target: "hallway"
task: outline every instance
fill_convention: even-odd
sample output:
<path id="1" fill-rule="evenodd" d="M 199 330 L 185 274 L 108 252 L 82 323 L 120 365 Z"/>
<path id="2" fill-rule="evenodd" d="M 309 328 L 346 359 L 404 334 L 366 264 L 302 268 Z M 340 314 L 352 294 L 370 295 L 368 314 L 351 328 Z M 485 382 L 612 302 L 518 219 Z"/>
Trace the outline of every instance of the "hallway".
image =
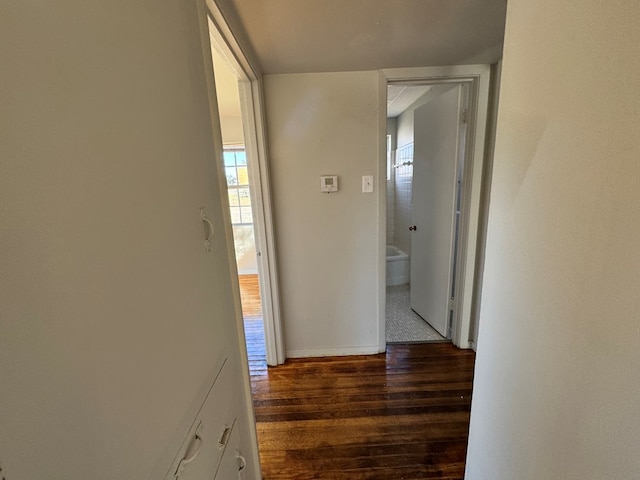
<path id="1" fill-rule="evenodd" d="M 269 369 L 251 369 L 251 380 L 259 443 L 262 472 L 264 480 L 307 479 L 347 479 L 390 480 L 423 478 L 462 479 L 464 474 L 473 371 L 475 356 L 471 350 L 460 350 L 447 343 L 389 345 L 386 354 L 362 356 L 291 359 L 284 365 Z"/>
<path id="2" fill-rule="evenodd" d="M 284 365 L 272 368 L 266 366 L 262 314 L 256 276 L 242 275 L 240 279 L 245 331 L 262 471 L 264 480 L 309 479 L 347 479 L 390 480 L 420 478 L 463 479 L 475 354 L 469 350 L 459 350 L 448 343 L 408 344 L 390 344 L 385 355 L 289 359 Z"/>

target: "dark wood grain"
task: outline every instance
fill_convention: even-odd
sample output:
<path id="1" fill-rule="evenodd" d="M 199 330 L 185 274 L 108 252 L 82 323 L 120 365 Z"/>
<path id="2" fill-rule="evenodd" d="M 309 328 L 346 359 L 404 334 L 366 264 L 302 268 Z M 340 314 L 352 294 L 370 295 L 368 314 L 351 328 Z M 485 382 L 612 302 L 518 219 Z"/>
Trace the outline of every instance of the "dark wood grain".
<path id="1" fill-rule="evenodd" d="M 256 365 L 251 372 L 252 385 L 262 467 L 264 479 L 348 479 L 389 480 L 434 478 L 454 480 L 463 478 L 468 430 L 474 360 L 474 352 L 459 350 L 448 343 L 389 345 L 386 354 L 366 356 L 332 357 L 288 360 L 285 365 L 271 368 Z"/>

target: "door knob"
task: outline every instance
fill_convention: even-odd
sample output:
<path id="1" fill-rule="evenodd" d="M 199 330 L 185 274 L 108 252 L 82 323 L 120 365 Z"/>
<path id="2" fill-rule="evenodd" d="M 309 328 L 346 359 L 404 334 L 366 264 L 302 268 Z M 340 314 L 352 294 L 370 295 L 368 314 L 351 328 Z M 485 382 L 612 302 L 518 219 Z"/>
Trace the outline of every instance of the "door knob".
<path id="1" fill-rule="evenodd" d="M 409 231 L 415 231 L 417 230 L 417 226 L 414 225 L 409 227 Z"/>

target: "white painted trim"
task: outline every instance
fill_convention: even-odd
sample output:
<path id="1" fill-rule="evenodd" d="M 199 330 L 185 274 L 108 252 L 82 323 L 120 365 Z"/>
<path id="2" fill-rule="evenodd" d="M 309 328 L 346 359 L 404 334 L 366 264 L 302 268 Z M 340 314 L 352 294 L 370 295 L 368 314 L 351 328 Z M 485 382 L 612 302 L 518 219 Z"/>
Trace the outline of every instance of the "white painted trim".
<path id="1" fill-rule="evenodd" d="M 378 120 L 378 130 L 383 133 L 378 136 L 378 154 L 382 161 L 378 162 L 377 177 L 377 224 L 378 234 L 377 257 L 377 273 L 379 281 L 377 291 L 378 339 L 378 353 L 386 352 L 386 266 L 387 208 L 387 140 L 387 109 L 387 77 L 379 71 L 378 80 L 378 101 L 381 108 Z"/>
<path id="2" fill-rule="evenodd" d="M 219 45 L 224 51 L 222 52 L 227 58 L 235 63 L 243 74 L 246 80 L 251 80 L 258 79 L 262 73 L 257 69 L 256 63 L 253 59 L 242 47 L 242 46 L 231 29 L 227 20 L 221 9 L 217 5 L 217 0 L 204 0 L 210 17 L 216 27 L 217 31 L 213 33 Z"/>
<path id="3" fill-rule="evenodd" d="M 309 349 L 291 350 L 286 351 L 287 358 L 323 357 L 334 356 L 366 355 L 376 354 L 380 353 L 378 345 L 372 345 L 370 346 L 355 346 L 332 348 Z"/>
<path id="4" fill-rule="evenodd" d="M 485 151 L 486 126 L 488 109 L 490 77 L 490 65 L 477 66 L 475 79 L 471 94 L 470 103 L 469 126 L 468 136 L 470 141 L 468 148 L 472 155 L 472 164 L 465 163 L 465 191 L 471 195 L 464 199 L 463 213 L 466 217 L 461 223 L 463 233 L 461 237 L 466 244 L 460 246 L 464 256 L 460 278 L 461 284 L 456 291 L 463 292 L 458 298 L 458 320 L 454 334 L 454 343 L 461 348 L 469 348 L 469 337 L 472 309 L 472 302 L 478 286 L 478 280 L 476 276 L 476 258 L 478 254 L 485 255 L 477 250 L 481 203 L 481 197 Z"/>
<path id="5" fill-rule="evenodd" d="M 271 190 L 271 183 L 268 165 L 268 147 L 266 131 L 266 123 L 264 109 L 264 100 L 263 85 L 261 80 L 257 80 L 252 83 L 254 106 L 254 112 L 256 119 L 256 136 L 258 144 L 261 185 L 263 193 L 263 199 L 262 206 L 264 210 L 265 247 L 268 254 L 269 268 L 269 307 L 272 313 L 270 328 L 273 330 L 274 342 L 276 357 L 274 365 L 284 364 L 286 357 L 284 346 L 284 336 L 282 324 L 282 316 L 280 303 L 279 282 L 277 264 L 275 232 Z"/>
<path id="6" fill-rule="evenodd" d="M 249 158 L 258 161 L 249 161 L 249 181 L 252 197 L 259 200 L 252 203 L 257 251 L 258 255 L 257 259 L 264 324 L 266 358 L 267 364 L 272 366 L 284 363 L 285 360 L 281 322 L 275 243 L 275 233 L 273 229 L 273 219 L 270 190 L 270 182 L 266 159 L 266 143 L 263 125 L 263 119 L 258 82 L 240 82 L 239 87 L 244 128 L 245 146 Z"/>
<path id="7" fill-rule="evenodd" d="M 275 239 L 273 221 L 266 135 L 264 120 L 262 87 L 259 75 L 226 22 L 224 16 L 213 0 L 205 0 L 212 22 L 217 30 L 211 33 L 222 53 L 231 64 L 239 78 L 239 89 L 245 141 L 245 149 L 249 158 L 249 180 L 253 200 L 252 205 L 255 237 L 258 256 L 258 266 L 265 335 L 265 347 L 267 364 L 272 366 L 284 363 L 285 359 L 278 282 Z"/>
<path id="8" fill-rule="evenodd" d="M 486 151 L 482 185 L 480 213 L 481 217 L 478 235 L 478 251 L 483 253 L 477 256 L 476 271 L 476 290 L 472 308 L 471 319 L 476 321 L 470 325 L 469 339 L 475 343 L 471 348 L 475 349 L 478 341 L 481 295 L 483 282 L 486 241 L 492 176 L 495 147 L 497 116 L 498 110 L 502 60 L 491 66 L 489 109 L 487 115 L 487 132 L 485 146 Z"/>
<path id="9" fill-rule="evenodd" d="M 456 306 L 457 320 L 453 330 L 453 343 L 460 348 L 470 348 L 469 338 L 472 310 L 472 300 L 476 297 L 479 283 L 475 269 L 477 256 L 484 253 L 476 251 L 479 230 L 480 198 L 485 152 L 484 147 L 489 95 L 490 65 L 457 65 L 455 66 L 387 69 L 380 71 L 385 83 L 384 94 L 379 97 L 379 115 L 384 118 L 385 126 L 379 125 L 379 136 L 386 138 L 386 84 L 390 82 L 416 83 L 423 84 L 464 83 L 470 84 L 470 91 L 468 125 L 468 159 L 465 163 L 463 206 L 461 217 L 461 240 L 460 249 L 461 259 L 457 291 L 462 293 L 457 296 Z M 378 234 L 379 252 L 386 244 L 386 229 Z M 379 308 L 379 330 L 384 328 L 385 320 L 385 309 Z M 378 189 L 378 202 L 386 202 L 384 189 Z M 380 152 L 379 164 L 385 166 L 386 152 Z M 378 283 L 384 285 L 385 281 L 384 275 L 379 275 Z M 386 297 L 381 300 L 386 303 Z"/>

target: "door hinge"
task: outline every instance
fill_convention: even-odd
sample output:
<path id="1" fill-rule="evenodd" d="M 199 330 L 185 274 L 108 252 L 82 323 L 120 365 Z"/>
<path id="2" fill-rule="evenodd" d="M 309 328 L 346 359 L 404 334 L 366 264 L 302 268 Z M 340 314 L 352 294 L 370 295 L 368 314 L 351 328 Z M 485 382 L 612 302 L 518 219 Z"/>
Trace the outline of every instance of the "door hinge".
<path id="1" fill-rule="evenodd" d="M 455 311 L 455 300 L 454 298 L 450 298 L 449 300 L 448 307 L 450 311 Z"/>
<path id="2" fill-rule="evenodd" d="M 462 111 L 461 118 L 462 123 L 466 124 L 467 122 L 467 109 L 463 109 Z"/>

